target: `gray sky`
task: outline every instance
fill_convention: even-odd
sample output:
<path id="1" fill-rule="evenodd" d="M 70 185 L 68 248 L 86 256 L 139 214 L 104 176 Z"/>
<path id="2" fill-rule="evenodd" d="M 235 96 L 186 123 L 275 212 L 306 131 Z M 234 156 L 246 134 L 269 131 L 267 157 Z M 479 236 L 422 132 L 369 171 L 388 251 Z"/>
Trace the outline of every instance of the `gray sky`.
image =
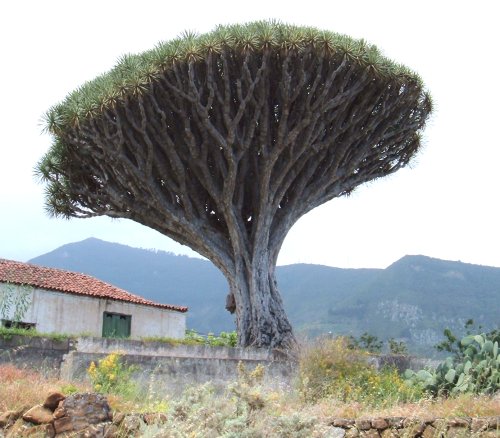
<path id="1" fill-rule="evenodd" d="M 500 212 L 498 198 L 500 183 L 499 105 L 500 97 L 498 44 L 500 39 L 496 1 L 335 1 L 216 1 L 154 1 L 94 0 L 46 1 L 7 1 L 0 4 L 1 94 L 0 113 L 0 257 L 24 261 L 62 245 L 92 236 L 137 247 L 161 249 L 186 254 L 193 252 L 156 232 L 128 221 L 103 218 L 64 220 L 49 218 L 43 210 L 43 187 L 35 182 L 32 168 L 50 145 L 50 136 L 41 133 L 40 119 L 47 109 L 79 85 L 112 67 L 120 55 L 147 50 L 160 41 L 174 38 L 185 30 L 209 31 L 217 25 L 273 18 L 300 25 L 310 25 L 365 39 L 377 45 L 387 56 L 416 70 L 423 78 L 435 101 L 435 112 L 425 132 L 425 146 L 411 167 L 387 178 L 359 188 L 350 198 L 331 201 L 302 218 L 291 231 L 282 248 L 278 264 L 302 262 L 344 267 L 385 267 L 406 254 L 421 254 L 440 258 L 500 267 Z"/>

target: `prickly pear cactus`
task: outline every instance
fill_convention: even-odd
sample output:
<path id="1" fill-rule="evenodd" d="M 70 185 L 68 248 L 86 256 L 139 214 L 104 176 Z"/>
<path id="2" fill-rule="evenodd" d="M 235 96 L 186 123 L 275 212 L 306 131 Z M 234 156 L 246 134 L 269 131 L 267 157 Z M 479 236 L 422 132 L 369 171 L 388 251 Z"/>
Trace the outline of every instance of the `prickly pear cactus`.
<path id="1" fill-rule="evenodd" d="M 448 358 L 433 371 L 422 370 L 416 373 L 410 370 L 405 371 L 405 376 L 409 384 L 417 385 L 434 395 L 452 395 L 460 393 L 492 394 L 500 390 L 500 358 L 498 341 L 493 342 L 484 334 L 466 336 L 461 341 L 464 351 L 463 360 Z"/>

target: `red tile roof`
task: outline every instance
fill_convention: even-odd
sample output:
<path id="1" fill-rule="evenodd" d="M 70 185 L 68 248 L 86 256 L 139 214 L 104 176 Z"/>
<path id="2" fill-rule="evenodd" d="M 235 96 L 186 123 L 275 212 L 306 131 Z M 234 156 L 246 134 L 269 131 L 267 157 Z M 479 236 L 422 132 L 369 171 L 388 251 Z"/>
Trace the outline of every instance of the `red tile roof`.
<path id="1" fill-rule="evenodd" d="M 108 299 L 173 310 L 181 312 L 187 312 L 188 307 L 156 303 L 118 288 L 95 278 L 84 274 L 52 268 L 42 267 L 26 263 L 8 260 L 4 259 L 0 259 L 0 282 L 7 282 L 17 284 L 22 284 L 44 289 L 85 296 Z"/>

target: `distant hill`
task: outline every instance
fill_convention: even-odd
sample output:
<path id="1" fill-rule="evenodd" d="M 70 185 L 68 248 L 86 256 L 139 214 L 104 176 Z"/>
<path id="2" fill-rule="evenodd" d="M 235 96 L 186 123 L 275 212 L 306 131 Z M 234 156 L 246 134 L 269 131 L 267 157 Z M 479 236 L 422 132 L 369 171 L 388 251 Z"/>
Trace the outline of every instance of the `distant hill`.
<path id="1" fill-rule="evenodd" d="M 406 256 L 384 269 L 343 269 L 311 264 L 300 264 L 277 267 L 277 279 L 287 312 L 297 332 L 312 336 L 327 332 L 358 335 L 367 331 L 383 339 L 394 338 L 406 341 L 413 352 L 429 354 L 433 351 L 431 347 L 442 339 L 442 330 L 447 327 L 460 332 L 466 320 L 472 318 L 486 329 L 497 328 L 500 321 L 500 268 L 487 267 L 420 256 Z M 203 333 L 234 329 L 233 318 L 224 308 L 228 286 L 222 274 L 208 261 L 164 252 L 133 248 L 123 245 L 92 238 L 66 245 L 29 261 L 34 264 L 71 270 L 88 274 L 155 301 L 189 306 L 188 326 Z"/>

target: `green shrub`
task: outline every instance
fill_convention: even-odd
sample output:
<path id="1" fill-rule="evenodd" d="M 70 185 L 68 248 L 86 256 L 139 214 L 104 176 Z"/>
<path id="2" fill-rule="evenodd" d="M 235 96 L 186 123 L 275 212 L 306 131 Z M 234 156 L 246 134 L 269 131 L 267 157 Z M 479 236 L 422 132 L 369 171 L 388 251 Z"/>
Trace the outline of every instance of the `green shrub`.
<path id="1" fill-rule="evenodd" d="M 237 338 L 237 334 L 235 331 L 231 332 L 221 332 L 218 336 L 213 333 L 210 333 L 205 337 L 201 335 L 192 329 L 187 329 L 185 335 L 184 344 L 199 345 L 217 346 L 236 347 L 238 342 Z"/>
<path id="2" fill-rule="evenodd" d="M 131 366 L 126 366 L 122 363 L 121 354 L 117 352 L 113 352 L 97 362 L 98 364 L 92 361 L 87 371 L 90 380 L 95 391 L 108 394 L 110 393 L 129 396 L 136 392 L 135 384 L 131 380 L 131 374 L 135 371 L 135 367 Z"/>
<path id="3" fill-rule="evenodd" d="M 491 339 L 488 335 L 484 334 L 465 336 L 460 342 L 460 348 L 456 349 L 454 358 L 449 357 L 439 365 L 434 371 L 422 370 L 416 373 L 410 370 L 405 371 L 405 376 L 412 385 L 417 386 L 435 396 L 455 395 L 461 393 L 484 394 L 492 394 L 500 390 L 500 363 L 499 342 Z"/>
<path id="4" fill-rule="evenodd" d="M 305 351 L 300 360 L 299 389 L 302 396 L 307 402 L 313 402 L 325 398 L 333 398 L 345 402 L 357 401 L 373 406 L 390 406 L 400 402 L 405 402 L 419 399 L 422 394 L 421 388 L 408 385 L 395 369 L 389 368 L 377 370 L 368 363 L 369 355 L 365 352 L 353 349 L 345 338 L 337 338 L 333 339 L 322 339 Z"/>

